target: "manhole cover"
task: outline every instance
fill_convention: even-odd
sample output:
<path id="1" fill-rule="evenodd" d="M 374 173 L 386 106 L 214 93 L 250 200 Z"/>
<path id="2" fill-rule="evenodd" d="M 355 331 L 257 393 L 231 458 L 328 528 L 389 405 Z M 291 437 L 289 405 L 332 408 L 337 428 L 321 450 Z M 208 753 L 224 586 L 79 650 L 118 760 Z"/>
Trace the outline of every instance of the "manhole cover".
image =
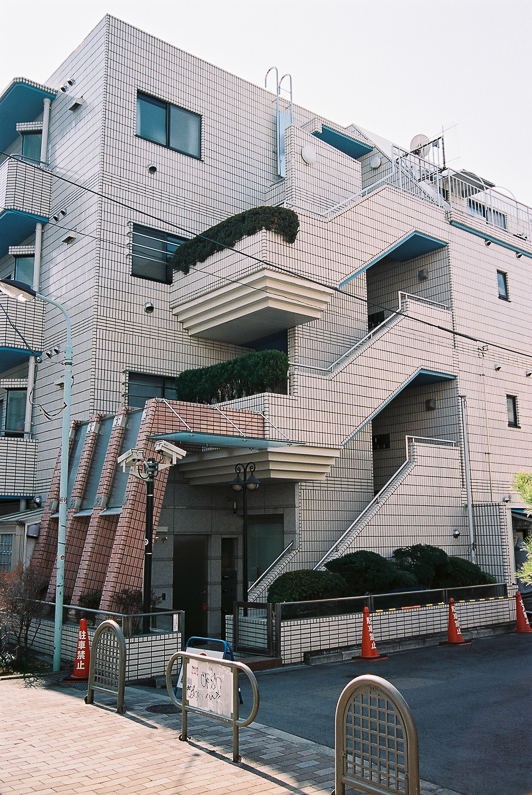
<path id="1" fill-rule="evenodd" d="M 156 704 L 147 707 L 146 711 L 153 713 L 160 714 L 174 714 L 180 711 L 175 705 L 171 704 Z"/>

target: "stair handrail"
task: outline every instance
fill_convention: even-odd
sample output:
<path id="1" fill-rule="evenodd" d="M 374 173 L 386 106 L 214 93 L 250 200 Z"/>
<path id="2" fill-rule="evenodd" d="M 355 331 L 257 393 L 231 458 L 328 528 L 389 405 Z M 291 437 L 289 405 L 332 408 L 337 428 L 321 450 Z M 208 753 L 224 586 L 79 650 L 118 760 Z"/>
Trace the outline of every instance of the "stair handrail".
<path id="1" fill-rule="evenodd" d="M 405 436 L 406 450 L 406 459 L 403 463 L 343 533 L 322 557 L 313 567 L 314 570 L 320 569 L 330 557 L 342 544 L 357 524 L 361 523 L 374 506 L 380 503 L 384 503 L 393 492 L 386 493 L 391 487 L 404 473 L 413 463 L 413 448 L 416 443 L 427 443 L 431 444 L 456 447 L 457 443 L 455 441 L 428 437 L 410 436 Z"/>
<path id="2" fill-rule="evenodd" d="M 292 540 L 267 568 L 259 576 L 249 587 L 248 592 L 248 597 L 250 591 L 251 591 L 262 582 L 294 545 L 294 541 Z"/>

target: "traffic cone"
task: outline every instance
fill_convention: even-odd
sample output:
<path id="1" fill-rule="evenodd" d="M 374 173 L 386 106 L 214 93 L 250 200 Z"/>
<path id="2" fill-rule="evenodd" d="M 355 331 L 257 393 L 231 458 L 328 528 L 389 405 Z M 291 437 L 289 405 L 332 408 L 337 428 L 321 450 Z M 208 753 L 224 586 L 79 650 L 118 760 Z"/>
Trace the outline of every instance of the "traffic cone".
<path id="1" fill-rule="evenodd" d="M 522 597 L 519 591 L 516 591 L 516 633 L 528 633 L 532 632 L 532 628 L 531 628 Z"/>
<path id="2" fill-rule="evenodd" d="M 75 680 L 81 681 L 88 680 L 90 659 L 90 650 L 89 637 L 86 618 L 82 618 L 80 621 L 76 654 L 74 665 L 74 669 L 70 677 L 68 677 L 68 681 Z"/>
<path id="3" fill-rule="evenodd" d="M 388 658 L 384 655 L 379 655 L 376 645 L 372 629 L 369 609 L 366 605 L 363 610 L 362 644 L 362 648 L 361 655 L 353 658 L 353 660 L 383 660 Z"/>
<path id="4" fill-rule="evenodd" d="M 450 597 L 449 602 L 448 633 L 448 637 L 447 640 L 439 645 L 470 645 L 471 641 L 465 641 L 462 635 L 459 622 L 454 603 L 454 599 Z"/>

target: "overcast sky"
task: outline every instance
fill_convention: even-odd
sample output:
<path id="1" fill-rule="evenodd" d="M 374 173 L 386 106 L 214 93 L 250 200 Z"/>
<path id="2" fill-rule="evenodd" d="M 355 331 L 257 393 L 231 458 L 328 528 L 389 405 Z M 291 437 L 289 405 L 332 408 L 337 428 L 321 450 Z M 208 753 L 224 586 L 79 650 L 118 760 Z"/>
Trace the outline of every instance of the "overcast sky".
<path id="1" fill-rule="evenodd" d="M 532 0 L 276 0 L 126 0 L 52 0 L 3 0 L 0 33 L 0 91 L 15 77 L 26 77 L 43 82 L 107 12 L 215 65 L 262 87 L 267 70 L 273 66 L 292 76 L 293 101 L 342 125 L 354 123 L 408 149 L 412 137 L 421 132 L 432 138 L 444 131 L 448 165 L 473 171 L 532 207 Z"/>

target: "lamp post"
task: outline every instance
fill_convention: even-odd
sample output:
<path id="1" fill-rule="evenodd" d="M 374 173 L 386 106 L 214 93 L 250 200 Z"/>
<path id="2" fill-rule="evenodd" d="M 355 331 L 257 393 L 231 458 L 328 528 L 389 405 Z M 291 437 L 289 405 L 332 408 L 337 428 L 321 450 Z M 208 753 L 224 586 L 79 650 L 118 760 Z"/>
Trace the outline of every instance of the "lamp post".
<path id="1" fill-rule="evenodd" d="M 239 463 L 235 465 L 235 470 L 236 476 L 231 483 L 232 489 L 236 492 L 242 492 L 243 528 L 242 555 L 243 560 L 242 567 L 242 600 L 245 604 L 248 600 L 248 520 L 247 497 L 248 491 L 255 491 L 260 485 L 260 481 L 254 476 L 255 465 L 252 461 L 245 464 Z"/>
<path id="2" fill-rule="evenodd" d="M 147 634 L 150 630 L 150 624 L 152 580 L 153 545 L 154 485 L 155 479 L 159 471 L 174 465 L 186 455 L 186 451 L 163 440 L 156 442 L 155 449 L 159 454 L 161 460 L 157 461 L 154 457 L 145 458 L 143 449 L 132 449 L 123 454 L 118 459 L 118 463 L 122 466 L 123 472 L 128 466 L 136 477 L 146 482 L 146 499 L 145 522 L 143 586 L 143 632 Z"/>
<path id="3" fill-rule="evenodd" d="M 61 650 L 63 618 L 67 514 L 67 500 L 69 457 L 69 445 L 73 354 L 71 336 L 71 320 L 65 308 L 59 303 L 39 293 L 26 283 L 15 280 L 0 280 L 0 291 L 10 297 L 22 302 L 27 302 L 37 298 L 57 308 L 64 316 L 66 327 L 66 337 L 64 357 L 64 390 L 63 395 L 64 405 L 62 423 L 59 498 L 59 510 L 56 559 L 56 575 L 54 631 L 53 671 L 59 671 L 61 667 Z"/>

